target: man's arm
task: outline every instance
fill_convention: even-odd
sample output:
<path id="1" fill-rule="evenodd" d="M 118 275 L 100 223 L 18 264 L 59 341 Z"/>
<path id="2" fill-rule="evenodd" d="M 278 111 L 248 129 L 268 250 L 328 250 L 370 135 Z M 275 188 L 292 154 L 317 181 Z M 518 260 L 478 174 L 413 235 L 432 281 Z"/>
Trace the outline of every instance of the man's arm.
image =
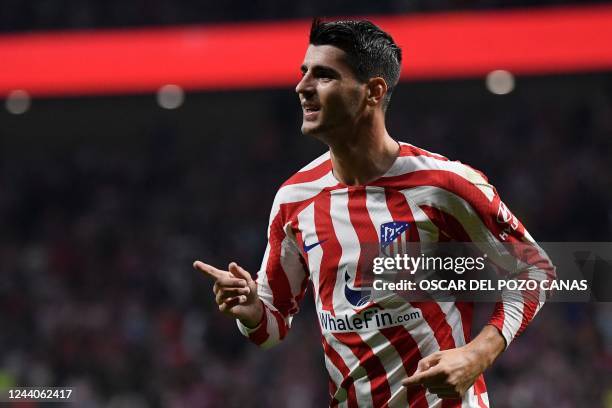
<path id="1" fill-rule="evenodd" d="M 554 279 L 554 268 L 547 256 L 532 238 L 521 223 L 504 205 L 496 191 L 480 173 L 466 166 L 462 166 L 463 174 L 455 169 L 447 174 L 448 180 L 439 188 L 430 193 L 426 206 L 436 210 L 428 212 L 437 228 L 458 242 L 472 242 L 487 255 L 489 259 L 508 273 L 507 278 L 541 280 Z M 462 396 L 478 377 L 527 326 L 544 303 L 545 295 L 539 291 L 515 291 L 505 290 L 488 323 L 479 335 L 466 345 L 455 349 L 437 352 L 421 360 L 415 373 L 403 382 L 407 386 L 421 384 L 442 398 L 457 398 Z M 453 162 L 449 165 L 457 166 L 457 162 Z"/>
<path id="2" fill-rule="evenodd" d="M 309 274 L 305 268 L 301 258 L 301 254 L 296 243 L 292 223 L 286 222 L 280 210 L 274 212 L 274 208 L 281 207 L 275 203 L 268 230 L 268 241 L 260 269 L 257 275 L 257 291 L 263 311 L 260 319 L 255 326 L 241 319 L 237 320 L 237 324 L 241 333 L 262 348 L 272 347 L 284 339 L 290 330 L 293 317 L 299 310 L 299 304 L 306 291 Z M 278 193 L 276 201 L 280 200 Z"/>
<path id="3" fill-rule="evenodd" d="M 268 349 L 284 339 L 290 328 L 293 316 L 299 311 L 298 305 L 305 293 L 309 275 L 303 264 L 291 223 L 286 221 L 281 210 L 282 196 L 279 191 L 275 199 L 268 229 L 268 240 L 261 267 L 254 281 L 248 272 L 234 263 L 230 264 L 228 271 L 222 271 L 198 261 L 193 264 L 195 268 L 204 272 L 215 279 L 214 291 L 219 310 L 236 319 L 239 331 L 257 345 Z"/>

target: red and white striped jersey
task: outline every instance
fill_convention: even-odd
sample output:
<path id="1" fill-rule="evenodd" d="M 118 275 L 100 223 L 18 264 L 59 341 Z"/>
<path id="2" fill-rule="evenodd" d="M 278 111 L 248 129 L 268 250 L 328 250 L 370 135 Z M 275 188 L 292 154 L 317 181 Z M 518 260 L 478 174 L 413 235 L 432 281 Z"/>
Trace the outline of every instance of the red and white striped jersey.
<path id="1" fill-rule="evenodd" d="M 462 346 L 470 340 L 472 304 L 465 302 L 400 302 L 382 307 L 363 296 L 364 276 L 363 265 L 367 264 L 365 247 L 381 240 L 380 225 L 407 225 L 403 239 L 415 242 L 437 242 L 448 240 L 478 242 L 489 258 L 500 265 L 514 261 L 503 247 L 503 243 L 524 242 L 542 252 L 522 225 L 502 203 L 496 191 L 481 173 L 463 164 L 401 142 L 400 154 L 390 169 L 381 178 L 362 186 L 346 186 L 333 177 L 329 152 L 316 159 L 285 182 L 276 195 L 270 217 L 267 248 L 257 277 L 258 293 L 265 306 L 264 318 L 256 328 L 248 329 L 238 321 L 239 331 L 261 347 L 271 347 L 286 336 L 309 282 L 311 282 L 322 334 L 321 338 L 330 385 L 330 407 L 489 407 L 483 376 L 479 378 L 461 400 L 443 400 L 419 387 L 408 389 L 401 385 L 401 380 L 413 374 L 420 359 L 437 351 Z M 529 298 L 519 293 L 507 292 L 495 307 L 490 323 L 499 329 L 508 344 L 527 326 L 543 303 L 544 296 Z M 526 265 L 524 272 L 532 279 L 545 279 L 550 269 Z"/>

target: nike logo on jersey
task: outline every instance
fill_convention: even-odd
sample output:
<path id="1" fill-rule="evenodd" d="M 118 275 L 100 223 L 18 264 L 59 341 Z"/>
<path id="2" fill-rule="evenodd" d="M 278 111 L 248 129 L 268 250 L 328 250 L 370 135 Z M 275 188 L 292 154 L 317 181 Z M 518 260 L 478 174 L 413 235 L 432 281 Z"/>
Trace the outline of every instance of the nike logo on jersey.
<path id="1" fill-rule="evenodd" d="M 307 245 L 306 242 L 304 242 L 303 247 L 305 253 L 309 252 L 312 249 L 319 245 L 320 245 L 326 241 L 326 239 L 320 241 L 310 245 Z"/>

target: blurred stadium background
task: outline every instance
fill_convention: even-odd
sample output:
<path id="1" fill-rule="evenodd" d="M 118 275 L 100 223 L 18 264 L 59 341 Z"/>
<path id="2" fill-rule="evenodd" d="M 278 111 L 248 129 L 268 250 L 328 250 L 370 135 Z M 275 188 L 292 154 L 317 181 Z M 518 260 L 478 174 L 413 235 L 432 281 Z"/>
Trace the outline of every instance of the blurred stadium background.
<path id="1" fill-rule="evenodd" d="M 209 280 L 190 269 L 194 258 L 222 267 L 232 259 L 256 272 L 265 246 L 266 224 L 275 190 L 287 177 L 324 150 L 322 145 L 299 134 L 300 109 L 292 87 L 307 40 L 308 17 L 315 16 L 406 16 L 417 25 L 431 17 L 502 15 L 508 12 L 550 24 L 546 11 L 567 10 L 586 28 L 595 20 L 580 20 L 580 9 L 611 19 L 611 2 L 491 0 L 273 2 L 234 0 L 225 2 L 86 0 L 3 0 L 0 4 L 0 95 L 5 99 L 0 116 L 0 386 L 74 386 L 79 407 L 273 407 L 306 408 L 327 406 L 327 381 L 312 300 L 308 295 L 287 339 L 275 349 L 263 352 L 244 340 L 231 321 L 215 311 Z M 509 206 L 539 241 L 611 241 L 612 221 L 612 37 L 568 29 L 556 48 L 576 54 L 576 64 L 555 65 L 553 59 L 530 70 L 520 68 L 548 53 L 549 48 L 525 53 L 521 63 L 490 67 L 506 71 L 486 73 L 488 53 L 474 72 L 458 70 L 435 74 L 427 70 L 428 61 L 411 78 L 411 45 L 400 42 L 406 54 L 405 80 L 396 89 L 387 119 L 392 136 L 483 169 Z M 612 304 L 549 304 L 486 375 L 494 408 L 559 407 L 612 407 Z M 87 36 L 122 28 L 121 35 L 138 34 L 137 26 L 161 35 L 187 23 L 189 31 L 210 26 L 237 33 L 279 20 L 298 29 L 297 61 L 278 51 L 266 66 L 255 66 L 228 45 L 228 56 L 199 55 L 217 75 L 230 70 L 229 82 L 218 84 L 208 71 L 192 72 L 201 82 L 164 77 L 164 66 L 143 64 L 134 68 L 106 65 L 87 78 L 97 67 L 77 51 L 100 52 L 102 46 Z M 149 69 L 161 75 L 142 85 L 111 81 L 132 68 L 146 77 Z M 83 41 L 70 62 L 56 59 L 73 34 Z M 588 61 L 580 52 L 594 45 L 566 40 L 588 34 L 602 51 Z M 271 80 L 279 63 L 296 69 L 278 83 Z M 273 75 L 259 84 L 241 82 L 269 69 Z M 491 53 L 512 52 L 496 48 L 496 38 L 489 38 Z M 109 43 L 105 56 L 112 58 L 117 43 Z M 428 49 L 425 36 L 413 46 Z M 57 69 L 62 63 L 70 65 L 65 72 Z"/>

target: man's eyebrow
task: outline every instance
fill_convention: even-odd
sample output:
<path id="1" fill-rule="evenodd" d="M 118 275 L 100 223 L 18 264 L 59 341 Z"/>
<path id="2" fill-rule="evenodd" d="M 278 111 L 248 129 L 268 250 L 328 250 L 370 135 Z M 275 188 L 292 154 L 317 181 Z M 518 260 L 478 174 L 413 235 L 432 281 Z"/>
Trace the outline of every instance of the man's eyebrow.
<path id="1" fill-rule="evenodd" d="M 312 72 L 319 73 L 332 74 L 335 76 L 340 77 L 340 72 L 339 72 L 333 68 L 323 65 L 315 65 L 311 67 Z M 304 63 L 300 68 L 302 73 L 307 72 L 308 68 Z"/>

